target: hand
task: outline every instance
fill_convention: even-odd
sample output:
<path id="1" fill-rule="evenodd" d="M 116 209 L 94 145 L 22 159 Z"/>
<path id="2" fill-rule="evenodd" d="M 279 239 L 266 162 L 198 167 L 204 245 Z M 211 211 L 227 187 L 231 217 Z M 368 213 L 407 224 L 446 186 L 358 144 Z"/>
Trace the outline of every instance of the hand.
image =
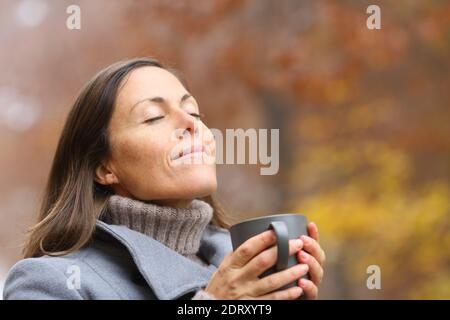
<path id="1" fill-rule="evenodd" d="M 283 286 L 299 279 L 308 272 L 309 267 L 308 264 L 298 264 L 284 270 L 271 274 L 260 279 L 258 276 L 268 269 L 275 265 L 277 258 L 276 236 L 274 230 L 268 230 L 249 239 L 239 246 L 235 251 L 228 254 L 213 274 L 208 284 L 204 290 L 218 299 L 260 299 L 291 300 L 298 299 L 303 291 L 301 287 L 297 286 L 281 290 L 276 290 Z M 302 240 L 298 239 L 292 239 L 289 243 L 289 256 L 299 253 L 303 245 Z"/>
<path id="2" fill-rule="evenodd" d="M 301 236 L 300 238 L 303 242 L 303 250 L 300 250 L 297 254 L 297 258 L 299 262 L 309 265 L 309 270 L 310 280 L 304 279 L 299 279 L 299 285 L 303 290 L 305 299 L 317 299 L 318 295 L 318 286 L 321 282 L 323 278 L 323 265 L 325 261 L 325 254 L 318 242 L 319 240 L 319 233 L 315 222 L 310 222 L 307 227 L 309 236 Z"/>

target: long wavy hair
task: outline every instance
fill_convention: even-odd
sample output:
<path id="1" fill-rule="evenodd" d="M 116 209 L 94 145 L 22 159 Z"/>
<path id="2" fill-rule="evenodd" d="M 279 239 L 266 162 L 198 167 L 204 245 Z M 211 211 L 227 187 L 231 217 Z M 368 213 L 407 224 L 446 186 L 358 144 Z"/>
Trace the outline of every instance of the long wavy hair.
<path id="1" fill-rule="evenodd" d="M 117 94 L 124 80 L 131 71 L 141 67 L 150 66 L 162 68 L 172 73 L 188 88 L 186 82 L 179 72 L 171 68 L 165 67 L 157 60 L 145 57 L 121 61 L 113 64 L 98 72 L 84 87 L 73 105 L 67 118 L 59 140 L 45 190 L 43 195 L 37 223 L 29 229 L 27 238 L 23 250 L 24 257 L 37 257 L 45 255 L 57 256 L 67 254 L 78 250 L 88 243 L 94 233 L 96 222 L 105 209 L 108 198 L 114 193 L 111 187 L 98 184 L 94 179 L 95 167 L 110 153 L 110 143 L 107 130 L 113 111 Z M 201 199 L 209 203 L 214 209 L 212 223 L 227 230 L 235 222 L 233 217 L 227 215 L 217 199 L 217 195 L 213 194 Z"/>

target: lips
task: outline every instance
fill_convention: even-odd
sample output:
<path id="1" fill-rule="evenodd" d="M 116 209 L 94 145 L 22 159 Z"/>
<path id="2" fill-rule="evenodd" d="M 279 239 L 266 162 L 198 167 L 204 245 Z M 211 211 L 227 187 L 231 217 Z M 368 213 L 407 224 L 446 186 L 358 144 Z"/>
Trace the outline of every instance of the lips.
<path id="1" fill-rule="evenodd" d="M 172 155 L 172 160 L 175 160 L 187 155 L 195 153 L 200 153 L 204 152 L 207 153 L 207 148 L 206 150 L 205 146 L 199 144 L 197 145 L 193 144 L 195 145 L 191 145 L 184 148 L 180 151 Z"/>

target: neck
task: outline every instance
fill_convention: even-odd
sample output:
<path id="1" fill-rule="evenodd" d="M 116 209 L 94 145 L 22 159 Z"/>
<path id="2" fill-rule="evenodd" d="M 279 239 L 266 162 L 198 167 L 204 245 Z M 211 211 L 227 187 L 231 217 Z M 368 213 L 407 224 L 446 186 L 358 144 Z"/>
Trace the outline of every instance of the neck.
<path id="1" fill-rule="evenodd" d="M 117 195 L 114 195 L 109 198 L 106 212 L 99 218 L 109 224 L 124 225 L 131 229 L 147 235 L 162 243 L 172 249 L 183 255 L 196 255 L 200 246 L 200 241 L 204 230 L 212 219 L 213 213 L 213 209 L 207 202 L 197 199 L 190 200 L 190 204 L 184 203 L 185 207 L 176 207 L 168 206 L 147 201 L 142 201 Z"/>

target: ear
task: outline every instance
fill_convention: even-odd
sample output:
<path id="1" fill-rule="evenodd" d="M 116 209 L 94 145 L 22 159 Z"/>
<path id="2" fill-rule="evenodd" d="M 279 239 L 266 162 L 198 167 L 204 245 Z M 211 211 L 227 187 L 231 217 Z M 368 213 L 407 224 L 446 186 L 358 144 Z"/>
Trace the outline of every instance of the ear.
<path id="1" fill-rule="evenodd" d="M 110 185 L 119 183 L 118 179 L 115 174 L 111 171 L 102 163 L 100 164 L 99 164 L 95 170 L 94 180 L 100 184 L 105 185 Z"/>

